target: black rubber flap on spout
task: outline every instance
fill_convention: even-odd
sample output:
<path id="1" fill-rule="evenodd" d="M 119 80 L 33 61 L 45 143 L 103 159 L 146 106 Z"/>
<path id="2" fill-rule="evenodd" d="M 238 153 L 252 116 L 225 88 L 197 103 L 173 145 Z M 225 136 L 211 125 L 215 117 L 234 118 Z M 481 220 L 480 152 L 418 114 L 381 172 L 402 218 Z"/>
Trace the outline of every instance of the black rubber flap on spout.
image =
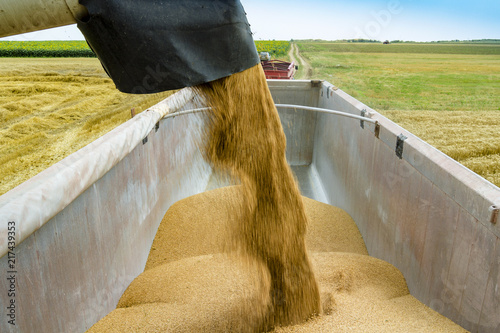
<path id="1" fill-rule="evenodd" d="M 244 10 L 239 0 L 79 0 L 87 9 L 90 15 L 78 23 L 78 27 L 84 35 L 88 43 L 100 60 L 104 68 L 121 92 L 139 94 L 152 93 L 181 88 L 211 81 L 245 70 L 260 62 Z"/>

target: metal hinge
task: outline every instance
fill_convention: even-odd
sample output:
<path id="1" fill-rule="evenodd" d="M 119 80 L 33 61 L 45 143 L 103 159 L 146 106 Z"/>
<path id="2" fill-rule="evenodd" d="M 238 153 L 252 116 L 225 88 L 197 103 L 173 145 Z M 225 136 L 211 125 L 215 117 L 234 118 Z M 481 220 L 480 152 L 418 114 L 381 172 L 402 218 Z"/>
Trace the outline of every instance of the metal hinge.
<path id="1" fill-rule="evenodd" d="M 327 89 L 327 98 L 333 97 L 333 92 L 337 90 L 338 90 L 338 88 L 334 86 L 328 86 Z"/>
<path id="2" fill-rule="evenodd" d="M 408 138 L 402 134 L 400 134 L 397 138 L 396 146 L 395 151 L 397 157 L 401 159 L 402 159 L 403 152 L 404 146 L 404 141 Z"/>
<path id="3" fill-rule="evenodd" d="M 381 127 L 379 122 L 378 124 L 378 120 L 375 124 L 374 134 L 376 138 L 379 138 L 380 133 L 380 129 Z"/>
<path id="4" fill-rule="evenodd" d="M 490 221 L 492 224 L 496 224 L 499 215 L 500 209 L 498 206 L 494 205 L 493 205 L 489 207 L 489 209 L 491 212 L 491 217 Z"/>
<path id="5" fill-rule="evenodd" d="M 323 81 L 321 80 L 311 80 L 311 85 L 313 88 L 318 87 L 320 87 Z"/>

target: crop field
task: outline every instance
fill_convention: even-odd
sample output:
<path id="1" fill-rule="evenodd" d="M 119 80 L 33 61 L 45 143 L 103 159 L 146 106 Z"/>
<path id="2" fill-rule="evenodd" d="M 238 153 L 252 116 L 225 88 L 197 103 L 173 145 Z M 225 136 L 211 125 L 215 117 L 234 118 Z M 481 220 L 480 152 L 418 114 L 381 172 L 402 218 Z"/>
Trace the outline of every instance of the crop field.
<path id="1" fill-rule="evenodd" d="M 258 52 L 269 52 L 272 58 L 279 58 L 281 59 L 286 58 L 291 46 L 289 41 L 255 41 L 256 47 Z"/>
<path id="2" fill-rule="evenodd" d="M 498 186 L 500 186 L 500 44 L 395 44 L 296 42 L 301 54 L 309 63 L 313 70 L 312 77 L 328 81 L 400 125 Z"/>
<path id="3" fill-rule="evenodd" d="M 104 72 L 97 58 L 0 58 L 0 195 L 4 193 L 108 132 L 131 117 L 131 108 L 135 107 L 137 113 L 165 98 L 170 92 L 153 95 L 128 95 L 119 92 Z"/>
<path id="4" fill-rule="evenodd" d="M 460 54 L 483 55 L 500 55 L 500 42 L 494 43 L 415 43 L 395 43 L 391 44 L 373 43 L 353 43 L 331 42 L 297 42 L 301 47 L 301 51 L 306 52 L 325 52 L 344 53 L 348 52 L 353 53 L 395 53 L 399 54 L 404 53 L 433 54 Z"/>
<path id="5" fill-rule="evenodd" d="M 436 147 L 500 187 L 500 45 L 391 44 L 296 42 L 302 56 L 312 67 L 312 78 L 327 80 Z M 170 92 L 152 95 L 129 95 L 118 92 L 96 58 L 21 58 L 3 57 L 0 61 L 0 195 L 101 136 L 130 118 L 130 109 L 135 107 L 138 113 L 168 96 Z M 87 48 L 85 42 L 79 42 L 72 46 L 70 42 L 37 42 L 30 47 L 26 44 L 18 44 L 16 49 L 25 48 L 28 56 L 34 49 L 44 52 L 51 48 L 56 52 Z M 257 50 L 271 52 L 275 58 L 287 59 L 291 43 L 282 41 L 256 41 Z M 0 41 L 0 51 L 7 45 Z"/>
<path id="6" fill-rule="evenodd" d="M 85 41 L 4 41 L 0 41 L 0 57 L 95 57 L 95 54 L 91 50 Z M 290 49 L 290 41 L 255 41 L 256 47 L 259 52 L 265 51 L 270 53 L 274 57 L 286 57 L 286 56 Z"/>
<path id="7" fill-rule="evenodd" d="M 95 54 L 90 49 L 88 45 L 85 41 L 0 41 L 0 57 L 95 57 Z"/>

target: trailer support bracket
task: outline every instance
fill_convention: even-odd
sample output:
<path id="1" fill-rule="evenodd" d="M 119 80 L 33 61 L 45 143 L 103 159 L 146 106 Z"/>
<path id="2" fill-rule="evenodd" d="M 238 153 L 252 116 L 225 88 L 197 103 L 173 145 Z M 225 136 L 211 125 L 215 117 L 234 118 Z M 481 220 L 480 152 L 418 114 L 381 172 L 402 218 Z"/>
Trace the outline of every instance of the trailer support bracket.
<path id="1" fill-rule="evenodd" d="M 362 109 L 364 110 L 361 110 L 361 117 L 365 117 L 366 115 L 366 109 Z M 364 129 L 364 120 L 360 120 L 360 127 Z"/>

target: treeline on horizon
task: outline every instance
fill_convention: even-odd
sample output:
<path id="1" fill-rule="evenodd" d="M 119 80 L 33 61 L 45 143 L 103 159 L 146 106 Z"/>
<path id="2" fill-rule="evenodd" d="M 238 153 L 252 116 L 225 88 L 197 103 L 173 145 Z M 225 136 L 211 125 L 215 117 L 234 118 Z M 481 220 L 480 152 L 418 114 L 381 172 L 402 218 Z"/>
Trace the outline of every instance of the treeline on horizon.
<path id="1" fill-rule="evenodd" d="M 486 39 L 464 40 L 447 40 L 433 41 L 419 42 L 415 41 L 395 40 L 388 40 L 364 39 L 344 39 L 334 40 L 312 39 L 307 39 L 293 40 L 291 41 L 304 42 L 325 42 L 332 43 L 330 42 L 347 43 L 382 43 L 386 42 L 393 43 L 431 44 L 437 43 L 457 44 L 500 44 L 500 39 Z"/>

